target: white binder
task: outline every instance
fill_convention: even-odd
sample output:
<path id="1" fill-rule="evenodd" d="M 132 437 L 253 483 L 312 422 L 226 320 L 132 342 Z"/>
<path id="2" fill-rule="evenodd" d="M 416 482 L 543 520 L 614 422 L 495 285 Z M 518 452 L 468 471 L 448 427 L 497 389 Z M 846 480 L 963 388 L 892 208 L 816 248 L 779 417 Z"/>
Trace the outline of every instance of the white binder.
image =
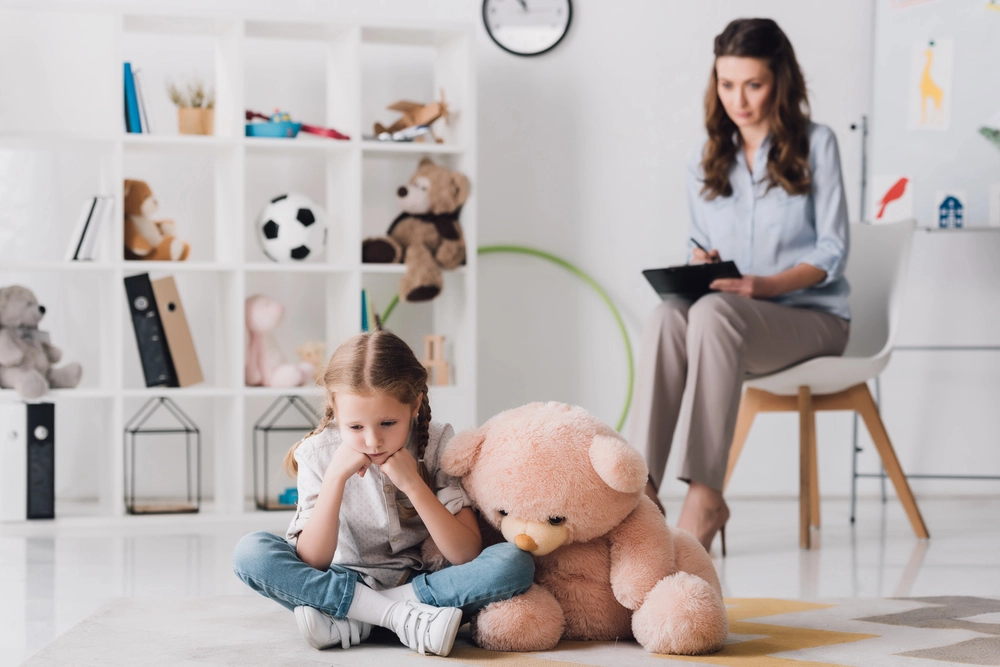
<path id="1" fill-rule="evenodd" d="M 0 522 L 26 521 L 27 511 L 27 405 L 23 403 L 7 402 L 0 402 Z"/>

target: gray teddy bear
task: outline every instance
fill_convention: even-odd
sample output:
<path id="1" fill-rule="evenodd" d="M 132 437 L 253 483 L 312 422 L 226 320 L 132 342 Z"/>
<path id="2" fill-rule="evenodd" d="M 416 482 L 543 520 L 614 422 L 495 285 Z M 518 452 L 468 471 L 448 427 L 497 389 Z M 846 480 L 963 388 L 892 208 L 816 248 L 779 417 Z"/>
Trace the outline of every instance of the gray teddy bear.
<path id="1" fill-rule="evenodd" d="M 39 304 L 33 292 L 26 287 L 16 285 L 0 288 L 0 387 L 16 389 L 23 399 L 35 399 L 45 394 L 49 388 L 72 388 L 78 386 L 83 371 L 79 363 L 73 362 L 59 368 L 51 367 L 62 358 L 62 350 L 50 344 L 48 333 L 40 331 L 37 326 L 45 313 L 45 307 Z"/>

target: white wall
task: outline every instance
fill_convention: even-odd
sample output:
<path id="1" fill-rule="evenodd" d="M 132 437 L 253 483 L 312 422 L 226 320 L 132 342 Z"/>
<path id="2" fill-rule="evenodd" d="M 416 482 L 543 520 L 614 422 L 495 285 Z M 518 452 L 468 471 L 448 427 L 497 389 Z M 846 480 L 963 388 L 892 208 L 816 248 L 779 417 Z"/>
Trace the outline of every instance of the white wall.
<path id="1" fill-rule="evenodd" d="M 683 184 L 683 167 L 701 132 L 702 98 L 712 60 L 712 39 L 733 17 L 770 15 L 790 36 L 808 80 L 814 120 L 832 126 L 839 140 L 852 220 L 859 210 L 860 138 L 848 128 L 871 110 L 873 0 L 848 3 L 793 0 L 719 1 L 692 3 L 632 0 L 601 2 L 577 0 L 569 36 L 554 51 L 539 58 L 516 58 L 494 46 L 480 24 L 478 32 L 479 157 L 480 244 L 517 243 L 549 250 L 579 265 L 607 289 L 624 316 L 635 345 L 645 316 L 657 300 L 639 270 L 682 260 L 687 218 Z M 562 270 L 533 259 L 491 256 L 480 264 L 479 419 L 532 400 L 558 400 L 581 404 L 614 425 L 627 394 L 624 350 L 613 322 L 596 296 Z M 764 415 L 756 423 L 730 490 L 735 494 L 797 494 L 797 424 L 793 415 Z M 403 0 L 320 2 L 289 0 L 281 4 L 287 13 L 409 21 L 479 21 L 479 0 Z M 913 448 L 910 438 L 941 429 L 912 428 L 909 398 L 930 392 L 917 386 L 937 378 L 928 363 L 910 361 L 901 375 L 894 363 L 885 381 L 889 433 L 901 433 L 896 443 L 905 467 L 929 465 L 928 446 Z M 818 420 L 823 493 L 844 494 L 849 490 L 851 420 L 846 415 L 824 414 Z M 170 2 L 130 0 L 117 5 L 186 7 L 201 11 L 273 12 L 273 2 L 225 0 Z M 999 449 L 976 414 L 964 418 L 963 438 L 983 452 Z M 675 482 L 667 485 L 666 493 L 681 494 L 685 487 Z M 924 422 L 948 425 L 924 412 Z M 876 483 L 866 482 L 861 491 L 875 492 Z M 916 487 L 937 491 L 945 486 Z"/>

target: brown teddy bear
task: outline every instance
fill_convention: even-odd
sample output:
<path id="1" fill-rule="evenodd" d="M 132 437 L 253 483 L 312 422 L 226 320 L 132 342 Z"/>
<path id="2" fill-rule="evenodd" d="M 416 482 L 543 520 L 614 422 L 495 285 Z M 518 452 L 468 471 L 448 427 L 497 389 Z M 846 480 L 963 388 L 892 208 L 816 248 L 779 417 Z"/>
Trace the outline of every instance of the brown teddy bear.
<path id="1" fill-rule="evenodd" d="M 31 289 L 18 285 L 0 288 L 0 387 L 16 389 L 23 399 L 35 399 L 46 393 L 49 388 L 72 388 L 78 385 L 83 371 L 79 363 L 74 362 L 59 368 L 52 368 L 62 357 L 60 349 L 50 344 L 48 334 L 39 330 L 37 325 L 45 313 L 45 307 L 40 305 Z"/>
<path id="2" fill-rule="evenodd" d="M 151 218 L 158 208 L 158 204 L 148 184 L 144 181 L 127 179 L 124 182 L 124 246 L 125 258 L 129 260 L 182 261 L 187 259 L 190 249 L 189 244 L 176 238 L 176 226 L 173 220 L 163 220 L 155 221 Z"/>
<path id="3" fill-rule="evenodd" d="M 443 472 L 460 477 L 488 529 L 536 557 L 534 584 L 526 593 L 485 607 L 473 621 L 473 638 L 483 649 L 528 652 L 555 648 L 561 638 L 572 640 L 610 640 L 633 637 L 649 652 L 692 655 L 719 651 L 728 635 L 728 622 L 720 584 L 712 562 L 702 545 L 689 533 L 668 528 L 663 515 L 643 492 L 648 472 L 642 458 L 617 432 L 581 408 L 558 403 L 534 403 L 496 415 L 478 429 L 461 433 L 448 443 L 440 461 Z"/>
<path id="4" fill-rule="evenodd" d="M 368 263 L 398 263 L 405 262 L 407 269 L 400 281 L 399 294 L 406 301 L 415 302 L 431 300 L 439 294 L 443 286 L 442 269 L 453 269 L 464 264 L 466 251 L 463 233 L 458 221 L 459 213 L 469 194 L 469 180 L 462 174 L 437 165 L 427 158 L 423 158 L 408 184 L 400 187 L 397 193 L 402 212 L 392 223 L 386 236 L 366 239 L 363 243 L 362 261 Z"/>

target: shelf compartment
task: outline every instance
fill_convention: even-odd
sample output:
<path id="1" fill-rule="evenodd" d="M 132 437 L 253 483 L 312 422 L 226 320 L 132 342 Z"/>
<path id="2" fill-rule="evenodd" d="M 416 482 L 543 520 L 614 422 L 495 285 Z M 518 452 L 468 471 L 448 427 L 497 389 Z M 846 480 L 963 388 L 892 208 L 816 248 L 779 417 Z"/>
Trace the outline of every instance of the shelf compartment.
<path id="1" fill-rule="evenodd" d="M 218 159 L 214 154 L 147 151 L 127 151 L 123 159 L 124 178 L 146 181 L 159 205 L 156 211 L 151 217 L 155 220 L 174 220 L 176 227 L 176 237 L 189 244 L 190 250 L 186 262 L 167 262 L 173 264 L 207 265 L 218 260 L 216 242 L 222 228 L 228 228 L 228 218 L 235 214 L 225 207 L 227 198 L 225 194 L 226 187 L 232 176 L 233 165 L 230 160 Z M 122 258 L 123 246 L 118 243 L 118 256 Z M 163 146 L 156 141 L 157 148 Z"/>
<path id="2" fill-rule="evenodd" d="M 330 24 L 259 21 L 250 21 L 245 24 L 244 61 L 245 108 L 268 115 L 277 110 L 289 113 L 293 121 L 332 128 L 353 137 L 357 134 L 358 125 L 356 104 L 358 83 L 357 69 L 357 29 L 349 27 L 338 27 Z M 319 139 L 301 134 L 289 143 L 301 141 L 306 138 Z M 295 71 L 295 78 L 288 76 L 290 71 Z M 340 142 L 324 139 L 332 144 Z"/>
<path id="3" fill-rule="evenodd" d="M 362 238 L 384 236 L 394 221 L 402 212 L 399 202 L 398 191 L 401 186 L 407 185 L 418 167 L 422 156 L 422 152 L 414 151 L 405 153 L 377 151 L 365 153 L 362 162 L 362 198 L 361 202 Z M 445 153 L 431 156 L 433 163 L 446 168 L 459 171 L 467 175 L 472 171 L 467 167 L 468 156 Z M 465 205 L 459 219 L 460 224 L 470 217 L 467 209 L 473 208 Z M 470 183 L 470 200 L 475 194 L 476 183 Z M 377 265 L 363 264 L 364 269 Z M 354 257 L 360 258 L 360 247 Z"/>
<path id="4" fill-rule="evenodd" d="M 213 499 L 227 488 L 227 448 L 234 428 L 233 409 L 240 401 L 236 396 L 210 397 L 160 391 L 148 396 L 125 396 L 122 414 L 126 423 L 155 396 L 167 396 L 192 420 L 200 434 L 200 460 L 195 460 L 195 446 L 191 447 L 192 461 L 187 458 L 185 434 L 176 432 L 142 433 L 137 436 L 135 446 L 135 501 L 137 506 L 152 503 L 160 504 L 165 499 L 187 499 L 187 466 L 192 468 L 192 494 L 198 494 L 198 471 L 200 467 L 200 500 Z M 143 425 L 144 429 L 169 431 L 181 427 L 166 408 L 161 407 Z M 122 448 L 120 461 L 131 468 L 126 476 L 122 469 L 123 483 L 132 479 L 132 459 L 124 455 L 124 450 L 130 446 L 129 437 L 123 432 L 115 440 L 116 446 Z M 124 504 L 124 496 L 115 503 Z M 201 511 L 207 511 L 203 504 Z"/>
<path id="5" fill-rule="evenodd" d="M 149 272 L 150 279 L 155 280 L 169 274 L 174 277 L 204 379 L 200 384 L 179 388 L 146 387 L 132 320 L 123 284 L 117 285 L 122 313 L 122 382 L 125 396 L 143 397 L 160 393 L 207 397 L 231 395 L 237 386 L 237 365 L 241 363 L 241 355 L 233 342 L 241 339 L 241 325 L 237 328 L 232 316 L 237 307 L 235 286 L 238 276 L 226 273 L 200 272 L 174 272 L 167 270 Z M 144 272 L 135 270 L 131 275 Z"/>
<path id="6" fill-rule="evenodd" d="M 0 260 L 5 267 L 24 266 L 39 262 L 45 267 L 62 268 L 67 253 L 75 249 L 76 227 L 84 206 L 89 207 L 95 195 L 113 195 L 118 189 L 112 165 L 114 159 L 108 145 L 93 144 L 98 150 L 56 150 L 46 151 L 24 150 L 0 151 L 0 164 L 11 167 L 5 170 L 5 189 L 12 194 L 7 199 L 3 219 L 4 242 L 0 243 Z M 103 222 L 95 250 L 97 261 L 105 261 L 110 257 L 111 239 L 116 235 L 116 215 L 113 211 Z M 58 182 L 58 196 L 52 196 L 53 186 Z M 93 263 L 80 261 L 80 265 Z"/>
<path id="7" fill-rule="evenodd" d="M 401 114 L 386 107 L 401 99 L 427 104 L 439 101 L 443 93 L 449 112 L 448 119 L 437 119 L 431 126 L 436 136 L 444 140 L 442 146 L 461 146 L 467 142 L 466 132 L 471 128 L 474 103 L 468 54 L 472 36 L 470 32 L 458 29 L 365 28 L 361 32 L 360 64 L 361 68 L 361 109 L 362 137 L 373 135 L 376 120 L 388 128 Z M 366 150 L 379 141 L 366 141 Z M 468 113 L 470 120 L 466 124 L 463 119 Z M 404 148 L 403 151 L 419 149 Z"/>
<path id="8" fill-rule="evenodd" d="M 155 148 L 174 151 L 193 150 L 223 150 L 228 146 L 218 138 L 234 139 L 242 135 L 241 94 L 238 85 L 239 60 L 238 51 L 241 29 L 241 21 L 218 18 L 126 14 L 123 19 L 123 31 L 121 41 L 121 60 L 131 63 L 133 73 L 139 72 L 148 123 L 143 124 L 144 134 L 127 134 L 128 145 L 140 148 Z M 167 84 L 173 82 L 182 90 L 196 78 L 215 94 L 214 137 L 179 135 L 177 108 L 168 96 Z M 117 81 L 121 81 L 122 62 L 117 62 Z M 116 115 L 123 132 L 125 125 L 120 110 Z M 162 53 L 171 53 L 170 59 L 163 58 Z M 120 91 L 116 98 L 121 101 L 123 97 Z"/>
<path id="9" fill-rule="evenodd" d="M 83 372 L 79 386 L 74 389 L 59 390 L 59 394 L 73 395 L 78 392 L 108 391 L 116 387 L 110 365 L 117 352 L 111 338 L 107 333 L 113 315 L 114 302 L 110 295 L 116 281 L 113 274 L 102 272 L 79 272 L 69 281 L 58 271 L 37 271 L 26 275 L 3 271 L 0 275 L 0 285 L 20 284 L 32 290 L 41 305 L 47 309 L 38 329 L 50 333 L 51 343 L 62 351 L 62 359 L 53 366 L 61 367 L 71 362 L 80 362 Z"/>
<path id="10" fill-rule="evenodd" d="M 358 256 L 356 252 L 357 189 L 356 155 L 344 152 L 300 152 L 297 156 L 284 153 L 270 154 L 255 152 L 246 156 L 245 197 L 246 224 L 244 245 L 246 262 L 254 264 L 265 264 L 272 261 L 264 253 L 257 224 L 262 211 L 275 198 L 283 194 L 298 193 L 307 196 L 322 209 L 327 221 L 325 244 L 319 248 L 310 248 L 311 254 L 300 262 L 277 262 L 278 266 L 309 266 L 326 263 L 343 265 Z M 279 221 L 279 243 L 282 226 Z"/>

